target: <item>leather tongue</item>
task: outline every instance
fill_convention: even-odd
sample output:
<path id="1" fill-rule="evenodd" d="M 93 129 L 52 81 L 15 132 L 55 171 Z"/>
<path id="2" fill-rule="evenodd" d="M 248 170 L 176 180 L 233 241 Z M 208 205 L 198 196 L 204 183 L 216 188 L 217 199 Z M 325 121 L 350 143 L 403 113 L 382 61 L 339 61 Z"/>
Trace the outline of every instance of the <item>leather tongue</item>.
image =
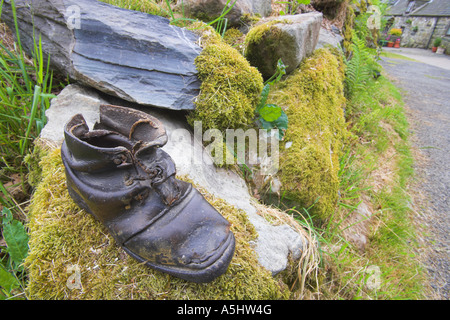
<path id="1" fill-rule="evenodd" d="M 95 124 L 94 129 L 105 129 L 117 132 L 127 137 L 131 140 L 139 142 L 140 149 L 155 146 L 159 147 L 164 145 L 168 139 L 163 124 L 156 118 L 144 112 L 134 109 L 111 105 L 100 105 L 100 122 Z"/>

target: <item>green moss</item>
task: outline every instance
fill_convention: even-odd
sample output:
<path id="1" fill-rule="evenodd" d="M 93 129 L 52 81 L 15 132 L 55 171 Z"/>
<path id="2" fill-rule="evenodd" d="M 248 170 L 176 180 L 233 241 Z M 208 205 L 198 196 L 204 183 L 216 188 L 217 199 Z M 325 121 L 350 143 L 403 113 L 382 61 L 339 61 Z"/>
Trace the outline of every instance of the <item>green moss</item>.
<path id="1" fill-rule="evenodd" d="M 154 1 L 150 0 L 138 0 L 140 1 L 134 0 L 100 0 L 100 1 L 122 8 L 130 10 L 138 11 L 154 15 L 164 16 L 162 17 L 170 18 L 169 8 L 167 6 L 163 1 L 158 4 Z"/>
<path id="2" fill-rule="evenodd" d="M 202 121 L 203 130 L 218 129 L 222 131 L 228 128 L 246 128 L 253 123 L 255 110 L 263 87 L 263 80 L 257 69 L 251 66 L 245 58 L 236 50 L 227 44 L 213 31 L 207 29 L 201 39 L 202 51 L 195 61 L 198 72 L 198 76 L 201 81 L 200 93 L 195 101 L 196 109 L 188 117 L 188 121 L 192 126 L 195 121 Z"/>
<path id="3" fill-rule="evenodd" d="M 246 36 L 245 41 L 245 51 L 244 55 L 251 65 L 256 66 L 263 76 L 266 79 L 273 75 L 274 71 L 276 68 L 277 62 L 280 57 L 279 54 L 279 48 L 290 47 L 293 39 L 279 29 L 275 24 L 289 24 L 293 22 L 285 19 L 286 20 L 275 20 L 262 24 L 256 26 L 251 29 Z M 262 41 L 265 45 L 260 45 Z"/>
<path id="4" fill-rule="evenodd" d="M 348 137 L 343 111 L 345 100 L 343 93 L 344 67 L 342 58 L 333 54 L 327 49 L 318 49 L 311 57 L 304 60 L 299 68 L 290 76 L 275 87 L 269 98 L 273 102 L 283 107 L 289 119 L 289 128 L 286 133 L 285 139 L 281 145 L 279 178 L 282 184 L 282 193 L 286 198 L 306 208 L 314 205 L 311 212 L 324 220 L 333 213 L 338 199 L 339 181 L 338 177 L 339 163 L 343 140 Z"/>
<path id="5" fill-rule="evenodd" d="M 232 46 L 237 44 L 240 40 L 240 39 L 244 37 L 243 33 L 237 29 L 235 28 L 229 28 L 231 29 L 227 29 L 223 37 L 223 41 L 229 45 Z"/>
<path id="6" fill-rule="evenodd" d="M 236 240 L 235 254 L 227 272 L 209 284 L 199 284 L 191 283 L 151 269 L 130 258 L 115 242 L 103 225 L 77 206 L 69 196 L 65 183 L 65 176 L 59 148 L 48 152 L 41 160 L 42 178 L 31 201 L 28 226 L 30 235 L 29 252 L 25 265 L 29 273 L 29 279 L 26 291 L 28 299 L 286 299 L 291 294 L 285 285 L 257 263 L 257 258 L 249 243 L 256 238 L 257 234 L 244 212 L 209 194 L 205 190 L 199 189 L 208 201 L 231 223 Z M 78 266 L 80 273 L 81 288 L 70 287 L 75 278 L 76 272 L 73 266 Z"/>
<path id="7" fill-rule="evenodd" d="M 260 21 L 261 19 L 261 18 L 260 14 L 256 14 L 244 13 L 240 19 L 243 24 L 247 24 L 251 25 L 256 23 Z"/>
<path id="8" fill-rule="evenodd" d="M 344 49 L 348 56 L 351 51 L 352 37 L 352 32 L 355 21 L 355 12 L 351 5 L 347 6 L 347 10 L 344 23 L 343 30 L 343 37 L 344 35 L 343 45 Z"/>

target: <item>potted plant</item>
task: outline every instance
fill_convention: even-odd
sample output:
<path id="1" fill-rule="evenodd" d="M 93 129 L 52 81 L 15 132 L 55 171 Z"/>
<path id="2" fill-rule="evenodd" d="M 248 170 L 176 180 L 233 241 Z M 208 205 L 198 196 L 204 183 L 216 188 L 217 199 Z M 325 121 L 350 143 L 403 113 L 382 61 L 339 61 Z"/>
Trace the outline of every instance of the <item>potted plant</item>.
<path id="1" fill-rule="evenodd" d="M 402 34 L 402 29 L 398 28 L 393 28 L 389 31 L 389 35 L 390 34 L 394 36 L 400 37 Z"/>
<path id="2" fill-rule="evenodd" d="M 442 40 L 443 39 L 439 37 L 435 39 L 433 43 L 432 50 L 432 52 L 436 52 L 438 48 L 441 44 Z"/>
<path id="3" fill-rule="evenodd" d="M 391 39 L 390 41 L 391 35 L 388 35 L 386 39 L 387 43 L 387 47 L 393 47 L 394 43 Z"/>
<path id="4" fill-rule="evenodd" d="M 398 28 L 393 28 L 389 31 L 389 35 L 391 36 L 400 37 L 402 34 L 402 29 Z M 395 45 L 393 41 L 388 42 L 388 47 L 394 47 L 399 48 L 400 46 L 400 38 L 398 38 L 395 41 Z"/>
<path id="5" fill-rule="evenodd" d="M 386 47 L 390 36 L 388 36 L 385 34 L 384 33 L 381 37 L 380 41 L 379 39 L 379 43 L 382 47 Z"/>

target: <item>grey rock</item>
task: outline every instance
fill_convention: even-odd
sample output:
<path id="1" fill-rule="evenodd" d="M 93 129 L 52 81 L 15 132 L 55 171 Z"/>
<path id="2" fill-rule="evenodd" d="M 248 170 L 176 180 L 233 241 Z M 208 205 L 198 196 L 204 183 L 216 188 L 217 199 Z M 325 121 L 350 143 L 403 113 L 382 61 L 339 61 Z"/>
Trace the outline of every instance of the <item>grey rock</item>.
<path id="1" fill-rule="evenodd" d="M 98 1 L 84 0 L 16 0 L 16 5 L 21 39 L 26 52 L 31 53 L 33 48 L 33 27 L 37 36 L 42 36 L 43 52 L 50 57 L 52 67 L 67 75 L 73 80 L 126 100 L 144 105 L 180 110 L 194 109 L 193 99 L 198 95 L 200 86 L 194 61 L 201 51 L 200 47 L 195 44 L 199 37 L 185 29 L 170 25 L 169 20 L 161 17 L 119 8 Z M 10 5 L 6 3 L 3 7 L 2 18 L 12 29 L 14 25 Z"/>
<path id="2" fill-rule="evenodd" d="M 264 17 L 269 16 L 272 12 L 272 1 L 270 0 L 248 0 L 251 2 L 252 12 L 254 14 L 258 14 L 262 17 Z"/>
<path id="3" fill-rule="evenodd" d="M 330 46 L 336 48 L 342 48 L 341 44 L 344 39 L 341 35 L 335 32 L 330 31 L 322 27 L 320 30 L 318 42 L 316 48 L 317 49 L 324 47 Z"/>
<path id="4" fill-rule="evenodd" d="M 258 68 L 264 78 L 268 78 L 275 73 L 278 59 L 281 59 L 287 67 L 285 72 L 290 73 L 298 67 L 303 59 L 308 56 L 314 51 L 318 41 L 322 18 L 322 14 L 318 12 L 312 12 L 296 15 L 289 15 L 278 17 L 263 19 L 260 24 L 251 29 L 247 35 L 247 46 L 245 51 L 245 55 L 252 65 Z M 271 27 L 264 32 L 262 37 L 252 37 L 256 32 L 257 28 L 262 28 L 261 23 Z"/>
<path id="5" fill-rule="evenodd" d="M 287 267 L 289 254 L 293 259 L 300 259 L 302 247 L 308 243 L 303 236 L 287 225 L 273 226 L 258 214 L 252 198 L 243 179 L 232 171 L 216 167 L 210 156 L 203 147 L 202 142 L 197 139 L 195 134 L 189 128 L 184 117 L 177 117 L 174 111 L 151 108 L 143 110 L 158 118 L 164 125 L 169 138 L 167 143 L 163 148 L 172 158 L 176 164 L 177 174 L 188 177 L 198 185 L 204 188 L 213 195 L 246 212 L 250 222 L 254 225 L 259 236 L 253 246 L 258 258 L 259 263 L 275 275 Z M 92 89 L 76 85 L 69 85 L 51 102 L 51 106 L 46 112 L 48 122 L 42 131 L 40 137 L 55 145 L 61 144 L 63 140 L 63 127 L 71 117 L 80 111 L 76 109 L 81 103 L 83 107 L 81 111 L 90 129 L 98 119 L 99 107 L 101 103 L 111 103 L 124 106 L 140 108 L 133 104 L 127 104 L 123 101 L 115 100 Z"/>
<path id="6" fill-rule="evenodd" d="M 227 3 L 227 0 L 178 0 L 177 6 L 184 6 L 185 13 L 187 16 L 199 19 L 208 22 L 212 21 L 221 15 Z M 268 16 L 272 11 L 271 0 L 236 0 L 236 2 L 232 8 L 225 17 L 228 19 L 227 24 L 231 26 L 239 27 L 241 18 L 245 14 L 258 14 L 263 17 Z M 235 1 L 233 0 L 229 3 L 231 4 Z"/>

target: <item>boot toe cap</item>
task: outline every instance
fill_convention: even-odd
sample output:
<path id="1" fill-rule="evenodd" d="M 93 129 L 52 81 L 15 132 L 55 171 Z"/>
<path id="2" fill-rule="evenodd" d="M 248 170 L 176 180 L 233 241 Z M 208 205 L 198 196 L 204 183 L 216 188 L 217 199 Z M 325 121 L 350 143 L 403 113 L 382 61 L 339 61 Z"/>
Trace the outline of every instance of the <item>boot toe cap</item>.
<path id="1" fill-rule="evenodd" d="M 124 243 L 123 247 L 130 254 L 140 261 L 145 261 L 150 267 L 173 275 L 183 279 L 195 282 L 209 282 L 226 272 L 234 253 L 235 243 L 234 235 L 230 230 L 230 225 L 201 195 L 197 190 L 192 189 L 193 195 L 186 205 L 185 203 L 179 212 L 176 207 L 150 226 Z"/>

